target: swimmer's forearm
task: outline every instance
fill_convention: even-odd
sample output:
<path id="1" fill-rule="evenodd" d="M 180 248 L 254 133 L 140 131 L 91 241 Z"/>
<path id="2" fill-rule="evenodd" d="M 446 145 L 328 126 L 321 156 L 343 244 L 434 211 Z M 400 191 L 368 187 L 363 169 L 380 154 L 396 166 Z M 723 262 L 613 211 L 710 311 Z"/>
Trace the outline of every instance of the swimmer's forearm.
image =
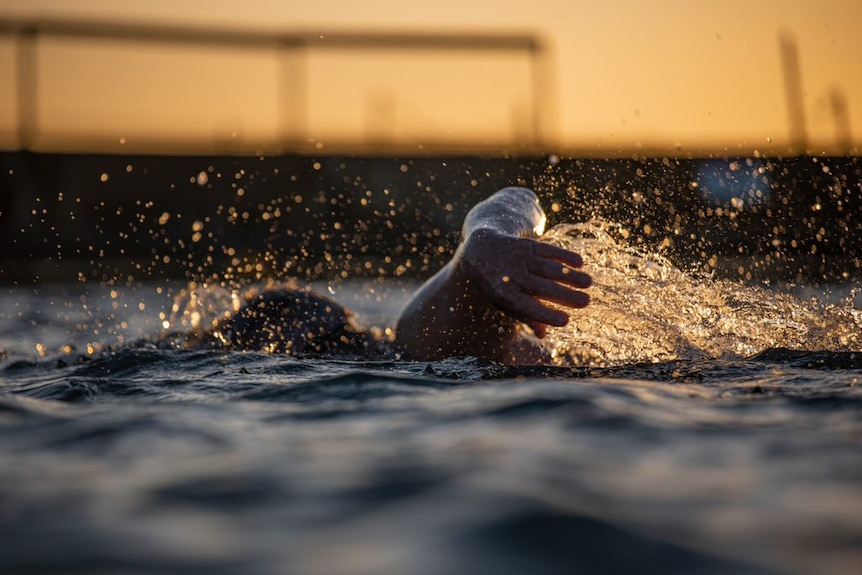
<path id="1" fill-rule="evenodd" d="M 580 255 L 537 240 L 544 228 L 545 216 L 533 192 L 523 188 L 506 188 L 473 208 L 466 217 L 462 233 L 462 241 L 451 261 L 417 291 L 401 315 L 396 331 L 396 344 L 412 359 L 432 360 L 457 355 L 469 355 L 506 363 L 517 361 L 507 350 L 519 335 L 521 323 L 529 325 L 538 337 L 542 337 L 549 326 L 564 326 L 569 320 L 568 312 L 547 303 L 552 303 L 563 308 L 582 308 L 588 304 L 590 297 L 580 289 L 590 287 L 590 276 L 578 270 L 583 264 Z"/>
<path id="2" fill-rule="evenodd" d="M 545 216 L 534 193 L 526 188 L 506 188 L 473 207 L 466 217 L 462 230 L 462 242 L 452 260 L 416 292 L 402 313 L 396 329 L 396 343 L 403 352 L 415 359 L 440 359 L 445 357 L 470 355 L 501 361 L 505 346 L 515 335 L 517 322 L 498 309 L 487 297 L 483 290 L 462 266 L 465 244 L 488 232 L 501 236 L 524 237 L 536 237 L 544 231 Z"/>
<path id="3" fill-rule="evenodd" d="M 402 312 L 396 328 L 396 346 L 408 359 L 421 360 L 435 360 L 457 356 L 475 356 L 502 362 L 502 354 L 515 322 L 490 304 L 477 287 L 463 273 L 454 259 L 418 289 Z"/>

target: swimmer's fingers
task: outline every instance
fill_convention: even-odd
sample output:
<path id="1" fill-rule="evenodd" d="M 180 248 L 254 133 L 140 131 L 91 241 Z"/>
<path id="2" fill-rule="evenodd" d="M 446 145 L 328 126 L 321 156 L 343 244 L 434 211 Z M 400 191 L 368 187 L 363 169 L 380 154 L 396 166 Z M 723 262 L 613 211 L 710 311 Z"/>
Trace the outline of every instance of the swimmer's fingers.
<path id="1" fill-rule="evenodd" d="M 584 264 L 580 254 L 546 243 L 534 241 L 531 244 L 533 255 L 527 262 L 527 268 L 531 273 L 550 280 L 579 288 L 588 288 L 592 282 L 591 278 L 588 274 L 575 270 Z"/>
<path id="2" fill-rule="evenodd" d="M 527 263 L 527 268 L 531 274 L 550 280 L 579 288 L 586 288 L 590 286 L 592 282 L 591 277 L 586 273 L 574 270 L 573 268 L 559 262 L 540 258 L 531 258 Z"/>
<path id="3" fill-rule="evenodd" d="M 562 326 L 569 320 L 566 312 L 546 306 L 540 300 L 550 301 L 566 307 L 577 308 L 586 306 L 589 300 L 588 295 L 570 288 L 585 288 L 591 284 L 590 276 L 574 269 L 584 264 L 581 258 L 577 253 L 530 239 L 508 236 L 486 229 L 480 229 L 470 235 L 463 245 L 460 256 L 460 268 L 475 282 L 494 305 L 508 315 L 533 327 L 537 334 L 541 336 L 545 329 L 539 324 Z"/>
<path id="4" fill-rule="evenodd" d="M 532 246 L 534 254 L 540 258 L 557 261 L 573 268 L 580 268 L 583 264 L 582 257 L 576 253 L 554 245 L 539 241 L 533 241 Z"/>
<path id="5" fill-rule="evenodd" d="M 547 307 L 534 297 L 519 289 L 513 289 L 502 295 L 495 304 L 509 315 L 533 327 L 538 333 L 544 331 L 540 324 L 549 325 L 559 327 L 566 325 L 568 321 L 568 315 L 563 311 Z"/>
<path id="6" fill-rule="evenodd" d="M 510 316 L 529 325 L 538 337 L 544 337 L 547 331 L 547 326 L 563 327 L 568 323 L 569 315 L 564 311 L 547 306 L 543 302 L 551 302 L 570 308 L 583 308 L 589 304 L 589 296 L 585 293 L 560 284 L 550 280 L 533 276 L 518 284 L 511 282 L 506 289 L 497 294 L 495 304 Z"/>
<path id="7" fill-rule="evenodd" d="M 589 303 L 589 297 L 586 293 L 579 291 L 549 280 L 538 278 L 534 278 L 524 284 L 523 288 L 526 293 L 535 297 L 564 306 L 572 308 L 581 308 L 586 307 Z"/>

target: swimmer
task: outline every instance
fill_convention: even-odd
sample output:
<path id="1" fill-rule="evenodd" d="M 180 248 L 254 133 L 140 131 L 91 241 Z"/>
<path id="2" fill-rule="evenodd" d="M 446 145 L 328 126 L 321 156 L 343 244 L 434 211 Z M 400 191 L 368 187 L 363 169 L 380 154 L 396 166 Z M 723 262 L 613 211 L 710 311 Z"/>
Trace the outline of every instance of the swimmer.
<path id="1" fill-rule="evenodd" d="M 553 302 L 567 308 L 584 308 L 590 297 L 580 289 L 590 287 L 591 277 L 577 269 L 584 263 L 578 254 L 537 240 L 544 231 L 546 217 L 534 192 L 526 188 L 510 187 L 503 189 L 475 206 L 468 212 L 462 228 L 461 241 L 452 260 L 416 292 L 401 314 L 396 326 L 396 344 L 406 357 L 424 360 L 435 360 L 453 356 L 472 356 L 505 364 L 545 364 L 551 358 L 540 341 L 546 334 L 548 326 L 565 326 L 569 318 L 566 312 L 547 306 L 543 301 Z"/>
<path id="2" fill-rule="evenodd" d="M 410 360 L 435 360 L 457 356 L 471 356 L 503 364 L 524 365 L 548 363 L 552 356 L 541 344 L 549 326 L 564 326 L 569 320 L 568 312 L 546 305 L 548 301 L 573 310 L 587 306 L 590 297 L 581 290 L 590 286 L 592 278 L 580 270 L 583 262 L 579 254 L 539 241 L 545 226 L 545 215 L 533 190 L 509 186 L 471 208 L 464 221 L 460 243 L 452 260 L 416 291 L 397 320 L 394 345 L 401 357 Z M 349 311 L 329 298 L 301 288 L 289 287 L 259 292 L 249 297 L 239 311 L 215 327 L 202 338 L 231 349 L 262 350 L 285 353 L 332 353 L 358 355 L 379 343 L 357 327 Z"/>

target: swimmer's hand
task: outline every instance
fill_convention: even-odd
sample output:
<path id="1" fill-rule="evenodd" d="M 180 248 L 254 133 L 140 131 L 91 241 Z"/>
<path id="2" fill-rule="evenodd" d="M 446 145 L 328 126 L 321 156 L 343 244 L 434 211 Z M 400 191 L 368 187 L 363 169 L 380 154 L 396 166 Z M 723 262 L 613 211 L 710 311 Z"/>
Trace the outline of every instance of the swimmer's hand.
<path id="1" fill-rule="evenodd" d="M 548 306 L 539 300 L 551 302 L 570 308 L 583 308 L 589 304 L 589 295 L 575 288 L 588 288 L 592 283 L 589 275 L 576 269 L 584 265 L 581 255 L 534 239 L 503 234 L 489 228 L 480 228 L 471 232 L 462 246 L 458 264 L 467 278 L 474 283 L 499 310 L 512 317 L 529 325 L 537 336 L 544 337 L 548 325 L 559 327 L 566 325 L 569 318 L 566 312 Z"/>

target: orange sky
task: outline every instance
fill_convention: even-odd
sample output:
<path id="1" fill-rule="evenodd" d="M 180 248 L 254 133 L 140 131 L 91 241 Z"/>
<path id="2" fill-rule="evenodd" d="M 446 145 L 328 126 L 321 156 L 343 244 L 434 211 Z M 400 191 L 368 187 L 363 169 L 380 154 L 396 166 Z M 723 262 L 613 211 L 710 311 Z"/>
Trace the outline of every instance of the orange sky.
<path id="1" fill-rule="evenodd" d="M 413 56 L 407 61 L 350 52 L 311 54 L 303 135 L 323 144 L 381 139 L 413 144 L 424 141 L 504 142 L 528 136 L 533 103 L 543 113 L 542 137 L 547 146 L 563 150 L 588 148 L 602 155 L 634 150 L 758 149 L 782 151 L 790 132 L 779 45 L 780 31 L 791 33 L 799 47 L 805 127 L 812 150 L 831 149 L 848 129 L 857 153 L 862 144 L 862 76 L 857 71 L 862 50 L 862 2 L 797 0 L 698 2 L 687 0 L 558 0 L 428 1 L 239 0 L 75 0 L 0 0 L 0 18 L 63 18 L 306 31 L 412 31 L 475 34 L 513 31 L 541 36 L 550 48 L 552 81 L 536 103 L 529 89 L 530 71 L 523 54 L 486 60 L 465 54 L 445 54 L 429 62 Z M 286 120 L 277 99 L 278 61 L 271 52 L 247 50 L 224 51 L 71 43 L 54 40 L 40 44 L 40 147 L 49 148 L 64 137 L 98 146 L 171 138 L 210 145 L 266 146 L 277 140 Z M 0 146 L 15 146 L 14 51 L 10 41 L 0 35 L 0 72 L 11 77 L 0 82 Z M 845 102 L 842 127 L 836 124 L 835 103 Z"/>

